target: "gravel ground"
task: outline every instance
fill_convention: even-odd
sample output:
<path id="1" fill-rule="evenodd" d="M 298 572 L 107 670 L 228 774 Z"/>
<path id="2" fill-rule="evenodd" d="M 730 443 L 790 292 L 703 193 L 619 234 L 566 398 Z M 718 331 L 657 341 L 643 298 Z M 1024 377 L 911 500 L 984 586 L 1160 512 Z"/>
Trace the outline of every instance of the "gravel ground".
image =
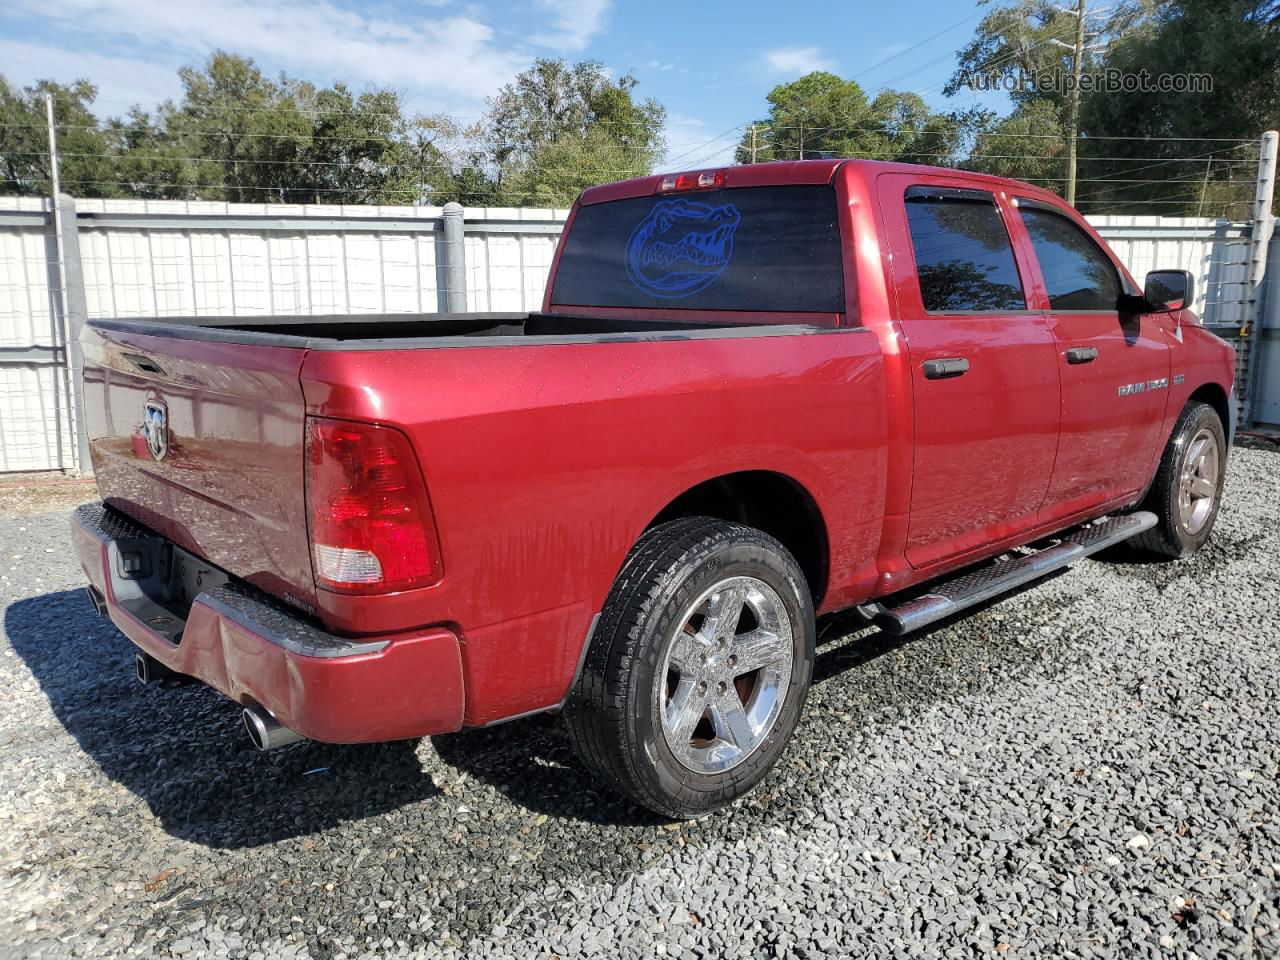
<path id="1" fill-rule="evenodd" d="M 807 716 L 782 764 L 761 790 L 732 809 L 695 824 L 663 824 L 597 788 L 576 765 L 556 724 L 546 717 L 433 740 L 356 748 L 304 744 L 264 756 L 250 750 L 231 704 L 199 686 L 140 689 L 131 675 L 131 645 L 88 610 L 61 513 L 0 518 L 1 682 L 8 693 L 0 717 L 0 956 L 336 956 L 1001 957 L 1280 957 L 1280 666 L 1276 655 L 1280 621 L 1280 452 L 1259 446 L 1233 452 L 1225 509 L 1212 542 L 1193 560 L 1156 566 L 1095 559 L 958 621 L 901 642 L 839 620 L 826 622 Z"/>
<path id="2" fill-rule="evenodd" d="M 72 478 L 52 472 L 0 474 L 0 518 L 11 516 L 70 510 L 82 503 L 98 499 L 96 488 L 92 479 Z M 0 545 L 0 558 L 4 557 L 4 547 Z"/>

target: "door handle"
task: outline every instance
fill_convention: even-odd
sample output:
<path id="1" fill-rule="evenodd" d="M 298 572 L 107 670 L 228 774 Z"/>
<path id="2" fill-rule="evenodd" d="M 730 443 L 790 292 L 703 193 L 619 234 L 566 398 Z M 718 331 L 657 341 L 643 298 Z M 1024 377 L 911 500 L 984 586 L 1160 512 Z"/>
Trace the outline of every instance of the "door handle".
<path id="1" fill-rule="evenodd" d="M 942 358 L 923 362 L 923 370 L 925 378 L 933 380 L 953 378 L 964 375 L 969 369 L 969 361 L 965 358 Z"/>
<path id="2" fill-rule="evenodd" d="M 1074 347 L 1066 350 L 1066 359 L 1069 364 L 1082 364 L 1091 362 L 1097 358 L 1098 354 L 1098 349 L 1094 347 Z"/>

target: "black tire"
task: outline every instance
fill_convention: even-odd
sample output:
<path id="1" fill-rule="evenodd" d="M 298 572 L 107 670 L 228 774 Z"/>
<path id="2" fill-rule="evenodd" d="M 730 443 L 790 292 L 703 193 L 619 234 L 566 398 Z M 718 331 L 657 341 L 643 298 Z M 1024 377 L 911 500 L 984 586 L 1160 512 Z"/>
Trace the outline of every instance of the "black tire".
<path id="1" fill-rule="evenodd" d="M 1131 540 L 1133 548 L 1153 556 L 1174 559 L 1186 557 L 1196 552 L 1209 538 L 1220 507 L 1227 455 L 1226 435 L 1221 419 L 1212 406 L 1201 402 L 1191 402 L 1183 410 L 1176 423 L 1159 465 L 1155 479 L 1141 507 L 1156 514 L 1158 524 Z M 1201 516 L 1197 516 L 1183 495 L 1189 457 L 1198 443 L 1197 438 L 1205 439 L 1212 444 L 1217 466 L 1212 483 L 1212 501 Z"/>
<path id="2" fill-rule="evenodd" d="M 583 764 L 636 803 L 673 819 L 700 817 L 746 794 L 764 777 L 782 753 L 800 717 L 812 676 L 815 636 L 813 604 L 806 580 L 795 559 L 777 540 L 756 529 L 704 516 L 666 522 L 646 532 L 629 554 L 605 604 L 579 679 L 563 713 L 571 742 Z M 670 697 L 673 649 L 678 637 L 687 643 L 710 630 L 712 604 L 720 602 L 719 584 L 763 583 L 772 590 L 769 610 L 781 609 L 789 622 L 791 663 L 788 681 L 770 673 L 779 704 L 770 728 L 761 723 L 758 742 L 731 768 L 711 773 L 693 770 L 673 752 L 663 725 L 664 698 Z M 707 613 L 696 633 L 688 631 L 691 607 L 706 595 Z M 763 702 L 737 685 L 738 703 Z M 720 715 L 707 712 L 698 721 L 697 731 Z M 741 632 L 718 644 L 723 649 L 743 649 L 733 643 Z M 733 616 L 735 632 L 753 615 Z M 737 660 L 725 652 L 716 654 L 731 667 Z M 786 648 L 785 630 L 778 631 L 777 645 Z M 701 741 L 693 735 L 684 740 L 686 748 Z M 699 708 L 696 704 L 687 713 L 692 717 Z"/>

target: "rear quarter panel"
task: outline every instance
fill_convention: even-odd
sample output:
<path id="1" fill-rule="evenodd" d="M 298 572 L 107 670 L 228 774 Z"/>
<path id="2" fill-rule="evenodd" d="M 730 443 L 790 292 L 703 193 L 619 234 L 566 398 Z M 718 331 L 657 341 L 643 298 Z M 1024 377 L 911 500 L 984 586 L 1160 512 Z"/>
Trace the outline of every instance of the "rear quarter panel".
<path id="1" fill-rule="evenodd" d="M 822 514 L 830 546 L 829 607 L 871 582 L 884 502 L 885 412 L 879 348 L 875 337 L 862 330 L 793 331 L 784 336 L 743 331 L 700 339 L 608 341 L 550 345 L 311 352 L 301 375 L 309 413 L 395 424 L 410 434 L 427 481 L 441 541 L 444 575 L 437 585 L 388 597 L 356 599 L 318 593 L 326 621 L 341 629 L 372 631 L 446 622 L 460 631 L 467 688 L 466 723 L 480 724 L 559 703 L 572 681 L 588 631 L 628 550 L 655 516 L 682 492 L 708 479 L 738 471 L 768 470 L 790 477 L 810 493 Z"/>

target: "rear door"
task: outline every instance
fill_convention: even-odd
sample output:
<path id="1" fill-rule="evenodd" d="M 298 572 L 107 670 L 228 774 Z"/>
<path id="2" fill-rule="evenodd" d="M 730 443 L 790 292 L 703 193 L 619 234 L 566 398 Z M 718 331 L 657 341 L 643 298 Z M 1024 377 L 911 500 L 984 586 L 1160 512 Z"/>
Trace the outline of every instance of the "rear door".
<path id="1" fill-rule="evenodd" d="M 104 501 L 198 556 L 305 610 L 315 599 L 308 543 L 304 490 L 305 408 L 298 375 L 305 349 L 248 342 L 206 340 L 200 331 L 140 323 L 94 321 L 83 332 L 85 417 L 98 488 Z"/>
<path id="2" fill-rule="evenodd" d="M 1062 383 L 1062 431 L 1055 469 L 1044 507 L 1045 521 L 1066 516 L 1140 490 L 1151 476 L 1159 450 L 1169 384 L 1171 362 L 1165 315 L 1121 313 L 1119 305 L 1130 284 L 1109 251 L 1066 211 L 1046 202 L 1017 198 L 1017 213 L 1028 234 L 1039 285 L 1056 347 L 1058 372 Z"/>
<path id="3" fill-rule="evenodd" d="M 879 198 L 888 229 L 900 323 L 909 351 L 914 397 L 914 461 L 906 555 L 912 566 L 924 567 L 1034 527 L 1052 472 L 1061 413 L 1055 342 L 1044 317 L 1029 306 L 1005 216 L 1003 195 L 973 188 L 972 181 L 942 176 L 887 175 L 879 179 Z"/>

